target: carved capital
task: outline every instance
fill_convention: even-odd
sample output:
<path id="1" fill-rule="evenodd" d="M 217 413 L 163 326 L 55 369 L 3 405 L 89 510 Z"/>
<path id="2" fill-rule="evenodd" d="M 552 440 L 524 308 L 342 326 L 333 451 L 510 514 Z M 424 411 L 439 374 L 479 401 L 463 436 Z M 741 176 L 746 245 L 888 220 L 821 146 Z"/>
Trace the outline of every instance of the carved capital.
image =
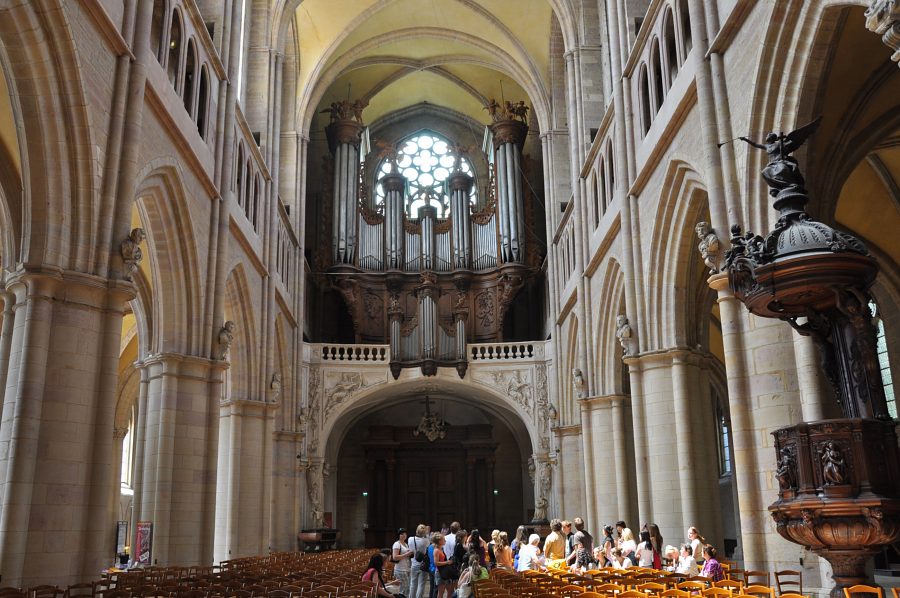
<path id="1" fill-rule="evenodd" d="M 881 36 L 884 43 L 894 51 L 891 60 L 900 63 L 900 4 L 895 0 L 873 0 L 865 13 L 867 29 Z"/>

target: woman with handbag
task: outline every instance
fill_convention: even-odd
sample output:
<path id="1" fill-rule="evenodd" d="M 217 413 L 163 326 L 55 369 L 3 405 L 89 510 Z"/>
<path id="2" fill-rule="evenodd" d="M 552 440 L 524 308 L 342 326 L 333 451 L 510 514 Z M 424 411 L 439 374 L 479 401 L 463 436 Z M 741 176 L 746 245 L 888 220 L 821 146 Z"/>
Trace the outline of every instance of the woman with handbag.
<path id="1" fill-rule="evenodd" d="M 376 595 L 386 598 L 394 598 L 395 594 L 388 590 L 383 580 L 383 571 L 384 557 L 380 552 L 371 557 L 366 570 L 361 579 L 363 581 L 373 582 L 375 585 Z"/>
<path id="2" fill-rule="evenodd" d="M 436 598 L 450 597 L 455 589 L 456 581 L 459 575 L 455 563 L 446 556 L 443 549 L 446 543 L 444 536 L 436 533 L 433 537 L 434 550 L 433 548 L 433 564 L 435 572 L 435 581 L 437 585 L 437 589 Z"/>
<path id="3" fill-rule="evenodd" d="M 401 590 L 404 594 L 408 591 L 411 568 L 411 559 L 414 553 L 409 547 L 407 543 L 408 534 L 405 528 L 398 529 L 398 540 L 393 544 L 392 549 L 391 560 L 394 564 L 393 576 L 395 580 L 399 582 Z"/>
<path id="4" fill-rule="evenodd" d="M 429 576 L 427 526 L 423 524 L 419 524 L 416 529 L 415 536 L 410 539 L 408 543 L 409 549 L 415 554 L 411 560 L 409 587 L 407 594 L 408 598 L 427 598 L 426 593 L 426 587 Z"/>

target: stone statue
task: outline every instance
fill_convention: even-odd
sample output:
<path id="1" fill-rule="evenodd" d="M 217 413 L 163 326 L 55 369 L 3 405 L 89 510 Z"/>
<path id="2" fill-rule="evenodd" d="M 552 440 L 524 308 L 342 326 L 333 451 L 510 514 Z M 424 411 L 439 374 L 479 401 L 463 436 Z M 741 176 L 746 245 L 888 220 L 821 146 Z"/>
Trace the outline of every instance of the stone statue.
<path id="1" fill-rule="evenodd" d="M 843 455 L 837 445 L 832 441 L 828 441 L 822 450 L 821 457 L 823 468 L 822 472 L 825 485 L 839 485 L 845 483 L 845 463 Z"/>
<path id="2" fill-rule="evenodd" d="M 805 193 L 804 187 L 805 181 L 800 171 L 798 161 L 790 155 L 802 146 L 805 141 L 817 128 L 821 120 L 820 117 L 810 123 L 786 134 L 770 132 L 763 143 L 758 143 L 747 137 L 739 138 L 753 147 L 766 151 L 769 156 L 769 162 L 762 172 L 763 176 L 770 188 L 770 195 L 774 197 L 796 193 Z"/>
<path id="3" fill-rule="evenodd" d="M 572 372 L 573 384 L 577 398 L 582 399 L 586 398 L 587 394 L 586 384 L 582 372 L 579 368 L 573 368 Z"/>
<path id="4" fill-rule="evenodd" d="M 142 251 L 140 245 L 146 237 L 145 231 L 139 227 L 131 230 L 130 234 L 121 244 L 120 251 L 124 264 L 126 276 L 130 280 L 136 272 L 143 257 Z"/>
<path id="5" fill-rule="evenodd" d="M 298 427 L 302 430 L 306 425 L 309 420 L 309 409 L 306 407 L 302 407 L 297 415 Z"/>
<path id="6" fill-rule="evenodd" d="M 219 333 L 218 338 L 219 351 L 217 357 L 220 360 L 225 360 L 228 356 L 229 351 L 234 339 L 234 335 L 235 323 L 232 321 L 226 321 Z"/>
<path id="7" fill-rule="evenodd" d="M 623 314 L 619 314 L 616 319 L 616 336 L 622 347 L 625 356 L 629 356 L 634 354 L 634 342 L 632 330 L 628 320 L 627 316 Z"/>
<path id="8" fill-rule="evenodd" d="M 537 522 L 543 522 L 547 520 L 547 509 L 548 503 L 546 499 L 542 496 L 537 498 L 535 505 L 534 515 L 532 521 Z"/>
<path id="9" fill-rule="evenodd" d="M 718 274 L 721 270 L 721 260 L 722 254 L 720 241 L 718 237 L 707 222 L 703 221 L 696 224 L 695 231 L 700 241 L 698 248 L 703 260 L 709 271 L 710 274 Z"/>
<path id="10" fill-rule="evenodd" d="M 272 376 L 270 384 L 271 395 L 273 401 L 277 401 L 280 396 L 282 387 L 281 376 L 279 372 L 275 372 Z"/>

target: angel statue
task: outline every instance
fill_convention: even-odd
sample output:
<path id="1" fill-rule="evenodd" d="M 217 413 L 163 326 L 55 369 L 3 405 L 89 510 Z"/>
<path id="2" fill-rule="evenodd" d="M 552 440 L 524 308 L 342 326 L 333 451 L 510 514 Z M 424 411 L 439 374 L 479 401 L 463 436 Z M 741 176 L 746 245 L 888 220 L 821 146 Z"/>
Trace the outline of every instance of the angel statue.
<path id="1" fill-rule="evenodd" d="M 763 143 L 756 142 L 746 137 L 739 138 L 753 147 L 765 150 L 769 156 L 769 162 L 762 172 L 763 176 L 770 188 L 769 194 L 774 197 L 791 193 L 805 194 L 805 181 L 800 171 L 798 162 L 791 154 L 801 147 L 808 138 L 817 128 L 821 120 L 821 116 L 808 124 L 786 134 L 770 132 Z"/>
<path id="2" fill-rule="evenodd" d="M 701 221 L 695 227 L 695 231 L 700 241 L 698 248 L 705 265 L 709 268 L 709 274 L 715 274 L 721 270 L 720 259 L 722 255 L 720 240 L 707 222 Z"/>

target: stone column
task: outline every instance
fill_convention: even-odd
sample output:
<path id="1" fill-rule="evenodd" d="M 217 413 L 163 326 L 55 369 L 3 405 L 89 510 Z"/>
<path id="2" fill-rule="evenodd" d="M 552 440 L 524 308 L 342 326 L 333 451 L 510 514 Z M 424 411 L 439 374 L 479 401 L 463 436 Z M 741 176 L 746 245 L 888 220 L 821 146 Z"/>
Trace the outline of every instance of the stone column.
<path id="1" fill-rule="evenodd" d="M 5 584 L 25 587 L 47 583 L 76 583 L 107 565 L 114 551 L 110 485 L 118 482 L 118 472 L 113 473 L 113 423 L 115 393 L 106 380 L 118 376 L 118 347 L 123 309 L 133 294 L 132 284 L 59 269 L 20 268 L 8 278 L 7 291 L 15 298 L 14 315 L 5 322 L 12 330 L 0 435 L 0 501 L 0 566 Z"/>
<path id="2" fill-rule="evenodd" d="M 526 123 L 513 120 L 499 120 L 491 125 L 495 154 L 497 210 L 501 257 L 502 262 L 524 262 L 525 255 L 524 193 L 521 162 L 522 158 L 521 152 L 528 130 Z"/>
<path id="3" fill-rule="evenodd" d="M 219 432 L 211 415 L 217 412 L 218 395 L 210 390 L 218 388 L 221 363 L 198 357 L 169 353 L 152 355 L 144 361 L 148 374 L 147 409 L 144 423 L 145 439 L 140 520 L 153 522 L 153 563 L 161 565 L 186 565 L 208 562 L 212 556 L 211 540 L 215 514 L 208 507 L 216 489 L 215 440 Z"/>
<path id="4" fill-rule="evenodd" d="M 637 493 L 638 515 L 641 521 L 656 521 L 651 504 L 650 467 L 646 419 L 647 409 L 645 403 L 643 379 L 644 371 L 641 360 L 635 357 L 626 357 L 623 362 L 628 366 L 632 405 L 632 435 L 635 454 L 636 485 Z"/>
<path id="5" fill-rule="evenodd" d="M 465 269 L 470 268 L 472 263 L 471 238 L 471 223 L 469 211 L 469 199 L 474 181 L 472 177 L 458 170 L 452 173 L 448 180 L 450 191 L 450 200 L 453 246 L 452 267 Z"/>
<path id="6" fill-rule="evenodd" d="M 356 257 L 360 151 L 361 135 L 364 128 L 363 124 L 355 120 L 339 119 L 332 122 L 326 129 L 329 146 L 334 158 L 334 165 L 332 219 L 332 256 L 334 265 L 353 264 Z"/>
<path id="7" fill-rule="evenodd" d="M 134 426 L 135 442 L 135 449 L 133 479 L 133 496 L 132 511 L 129 528 L 131 552 L 130 557 L 135 560 L 137 546 L 136 537 L 137 523 L 142 510 L 144 463 L 146 440 L 146 420 L 149 380 L 149 373 L 143 362 L 137 362 L 136 367 L 140 373 L 141 378 Z"/>
<path id="8" fill-rule="evenodd" d="M 749 315 L 728 288 L 727 274 L 723 273 L 709 277 L 709 286 L 718 293 L 726 361 L 729 401 L 734 447 L 734 479 L 737 489 L 741 528 L 740 541 L 746 569 L 778 570 L 797 566 L 798 547 L 779 537 L 767 508 L 776 498 L 778 485 L 774 478 L 775 460 L 771 445 L 771 430 L 797 423 L 800 419 L 799 394 L 794 381 L 792 330 L 781 322 L 763 320 Z"/>
<path id="9" fill-rule="evenodd" d="M 384 246 L 387 248 L 386 263 L 386 269 L 402 269 L 404 262 L 404 242 L 405 236 L 404 229 L 405 201 L 404 194 L 406 186 L 406 180 L 396 169 L 396 163 L 394 163 L 394 170 L 382 178 L 381 182 L 385 195 L 385 222 L 384 226 L 385 242 Z"/>

